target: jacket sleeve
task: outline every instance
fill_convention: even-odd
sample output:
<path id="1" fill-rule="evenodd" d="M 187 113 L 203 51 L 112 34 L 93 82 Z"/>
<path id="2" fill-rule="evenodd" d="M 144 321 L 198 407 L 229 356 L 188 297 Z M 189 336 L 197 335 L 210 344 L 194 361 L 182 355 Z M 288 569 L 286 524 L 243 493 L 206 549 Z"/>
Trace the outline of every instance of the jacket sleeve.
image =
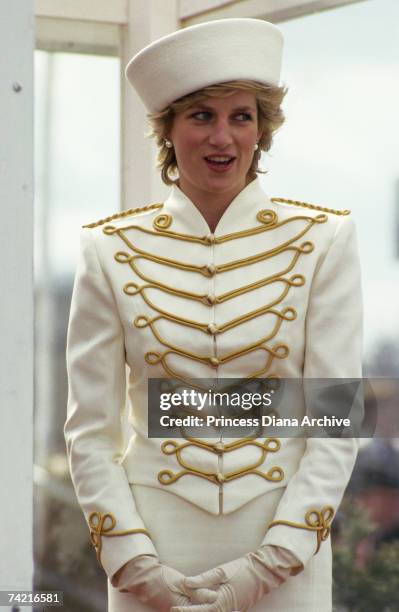
<path id="1" fill-rule="evenodd" d="M 362 304 L 360 272 L 354 223 L 350 217 L 343 217 L 338 223 L 330 246 L 313 279 L 306 321 L 306 339 L 304 369 L 304 397 L 307 404 L 306 379 L 332 378 L 341 379 L 361 379 Z M 358 440 L 352 437 L 332 438 L 314 438 L 307 439 L 306 449 L 297 471 L 290 480 L 280 501 L 274 518 L 265 536 L 263 543 L 283 546 L 293 552 L 304 565 L 319 549 L 323 541 L 329 536 L 332 519 L 341 501 L 355 463 L 358 449 Z M 361 393 L 355 397 L 355 410 L 358 414 L 350 414 L 352 422 L 361 421 L 362 407 Z M 307 412 L 312 412 L 312 406 L 306 405 Z"/>
<path id="2" fill-rule="evenodd" d="M 123 439 L 121 419 L 125 404 L 126 390 L 125 350 L 123 329 L 111 288 L 103 272 L 97 255 L 95 242 L 90 228 L 81 231 L 81 251 L 73 289 L 67 339 L 68 404 L 64 431 L 70 470 L 77 497 L 89 527 L 91 541 L 96 551 L 98 560 L 110 578 L 127 561 L 141 554 L 157 554 L 149 535 L 137 511 L 124 469 L 117 461 L 123 452 Z"/>

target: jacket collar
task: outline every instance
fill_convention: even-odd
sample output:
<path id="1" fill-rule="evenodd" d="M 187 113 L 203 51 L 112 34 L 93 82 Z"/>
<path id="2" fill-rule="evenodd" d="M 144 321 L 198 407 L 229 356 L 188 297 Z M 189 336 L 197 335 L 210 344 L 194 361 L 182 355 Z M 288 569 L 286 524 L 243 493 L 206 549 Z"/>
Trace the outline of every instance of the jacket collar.
<path id="1" fill-rule="evenodd" d="M 250 228 L 258 224 L 256 219 L 256 215 L 261 209 L 269 208 L 273 206 L 270 200 L 261 187 L 259 178 L 257 177 L 246 186 L 232 201 L 224 212 L 214 232 L 215 236 L 220 236 L 235 230 Z M 210 230 L 206 221 L 199 210 L 191 200 L 179 188 L 176 184 L 172 186 L 171 192 L 164 204 L 163 212 L 172 216 L 174 227 L 181 229 L 191 234 L 200 236 L 209 234 Z"/>

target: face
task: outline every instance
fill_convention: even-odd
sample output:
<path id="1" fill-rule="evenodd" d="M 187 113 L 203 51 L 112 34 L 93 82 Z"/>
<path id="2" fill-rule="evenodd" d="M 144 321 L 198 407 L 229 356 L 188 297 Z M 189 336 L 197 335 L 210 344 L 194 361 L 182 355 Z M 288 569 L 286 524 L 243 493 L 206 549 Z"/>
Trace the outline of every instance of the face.
<path id="1" fill-rule="evenodd" d="M 255 93 L 236 90 L 232 95 L 225 97 L 208 97 L 202 102 L 196 103 L 187 109 L 175 115 L 169 138 L 173 142 L 179 173 L 179 186 L 192 199 L 203 197 L 210 193 L 233 197 L 241 191 L 248 182 L 247 174 L 253 159 L 255 144 L 260 136 L 258 132 L 257 109 Z"/>

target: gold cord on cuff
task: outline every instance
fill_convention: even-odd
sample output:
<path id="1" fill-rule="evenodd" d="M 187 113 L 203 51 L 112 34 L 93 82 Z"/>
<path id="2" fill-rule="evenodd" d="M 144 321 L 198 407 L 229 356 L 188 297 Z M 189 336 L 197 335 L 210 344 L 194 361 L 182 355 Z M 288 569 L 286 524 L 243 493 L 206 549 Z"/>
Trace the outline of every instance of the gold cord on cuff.
<path id="1" fill-rule="evenodd" d="M 116 519 L 112 513 L 103 514 L 99 512 L 92 512 L 89 516 L 90 539 L 92 544 L 96 551 L 97 559 L 101 567 L 103 567 L 101 562 L 102 536 L 107 537 L 116 537 L 133 534 L 143 534 L 147 536 L 151 539 L 149 532 L 145 529 L 135 529 L 120 531 L 113 531 L 116 525 Z"/>
<path id="2" fill-rule="evenodd" d="M 317 532 L 317 548 L 315 554 L 317 554 L 320 548 L 322 542 L 326 540 L 330 534 L 332 521 L 334 514 L 334 509 L 330 506 L 324 506 L 321 510 L 315 509 L 311 509 L 306 512 L 305 519 L 305 524 L 293 522 L 286 520 L 277 520 L 271 522 L 268 528 L 269 529 L 277 525 L 283 525 L 300 529 L 303 529 Z"/>

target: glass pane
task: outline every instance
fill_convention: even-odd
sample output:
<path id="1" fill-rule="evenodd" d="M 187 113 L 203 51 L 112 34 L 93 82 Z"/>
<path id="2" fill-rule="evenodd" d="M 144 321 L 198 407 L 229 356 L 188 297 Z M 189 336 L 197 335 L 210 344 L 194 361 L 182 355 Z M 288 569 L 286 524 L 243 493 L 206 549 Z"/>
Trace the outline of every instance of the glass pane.
<path id="1" fill-rule="evenodd" d="M 66 332 L 73 279 L 79 251 L 80 226 L 120 210 L 120 145 L 119 141 L 120 107 L 119 93 L 120 63 L 118 58 L 83 54 L 35 51 L 35 138 L 36 142 L 35 231 L 36 382 L 35 435 L 35 588 L 45 590 L 64 590 L 64 608 L 72 612 L 106 610 L 106 585 L 103 572 L 97 565 L 82 512 L 78 508 L 68 471 L 63 434 L 63 425 L 66 416 L 67 384 L 65 365 Z"/>
<path id="2" fill-rule="evenodd" d="M 399 376 L 399 328 L 397 314 L 399 310 L 399 193 L 398 185 L 399 133 L 399 4 L 394 0 L 374 0 L 358 3 L 279 24 L 285 36 L 283 81 L 290 87 L 285 102 L 286 123 L 277 135 L 270 155 L 264 159 L 264 167 L 271 172 L 262 179 L 270 195 L 305 201 L 333 208 L 350 208 L 357 224 L 362 264 L 365 305 L 365 352 L 367 371 L 370 375 Z"/>
<path id="3" fill-rule="evenodd" d="M 280 24 L 286 38 L 283 79 L 289 88 L 285 103 L 286 123 L 276 138 L 271 154 L 264 158 L 264 167 L 270 172 L 262 179 L 269 194 L 340 209 L 350 208 L 357 224 L 362 266 L 365 309 L 365 374 L 398 378 L 399 374 L 399 192 L 398 188 L 399 130 L 399 4 L 394 0 L 373 0 L 315 14 Z M 352 478 L 334 525 L 334 607 L 338 612 L 389 610 L 396 609 L 399 568 L 399 447 L 397 439 L 364 440 Z M 386 384 L 380 407 L 397 410 L 397 399 Z"/>

